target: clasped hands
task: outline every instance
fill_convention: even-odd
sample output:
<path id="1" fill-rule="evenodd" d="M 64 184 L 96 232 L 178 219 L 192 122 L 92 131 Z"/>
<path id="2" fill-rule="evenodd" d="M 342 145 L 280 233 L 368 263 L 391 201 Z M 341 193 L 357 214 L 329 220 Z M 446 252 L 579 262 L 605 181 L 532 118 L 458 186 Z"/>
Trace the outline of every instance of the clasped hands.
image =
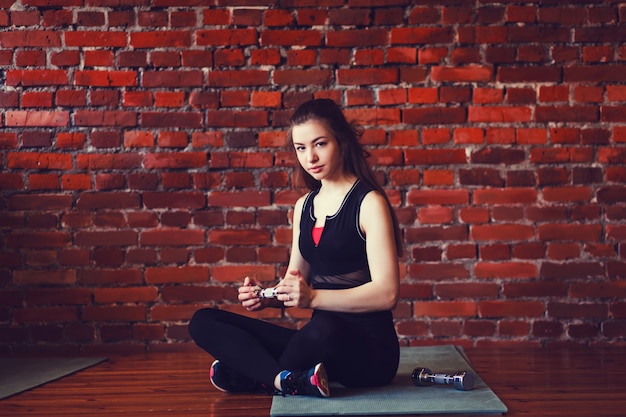
<path id="1" fill-rule="evenodd" d="M 256 311 L 274 305 L 274 299 L 280 302 L 286 307 L 290 307 L 309 308 L 314 290 L 310 287 L 304 278 L 298 270 L 290 270 L 287 274 L 274 288 L 272 292 L 274 296 L 270 298 L 262 297 L 259 291 L 263 289 L 255 278 L 251 277 L 245 277 L 243 284 L 238 290 L 238 298 L 244 308 L 250 311 Z"/>

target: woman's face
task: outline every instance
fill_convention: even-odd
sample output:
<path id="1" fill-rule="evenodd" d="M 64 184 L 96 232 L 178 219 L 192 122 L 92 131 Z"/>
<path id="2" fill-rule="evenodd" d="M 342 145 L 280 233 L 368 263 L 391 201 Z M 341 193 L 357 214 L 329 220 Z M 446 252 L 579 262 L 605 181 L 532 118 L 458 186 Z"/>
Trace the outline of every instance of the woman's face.
<path id="1" fill-rule="evenodd" d="M 292 128 L 292 136 L 294 148 L 299 162 L 305 171 L 318 181 L 340 178 L 343 174 L 341 153 L 337 139 L 327 131 L 323 124 L 316 120 L 310 120 L 302 124 L 296 125 Z"/>

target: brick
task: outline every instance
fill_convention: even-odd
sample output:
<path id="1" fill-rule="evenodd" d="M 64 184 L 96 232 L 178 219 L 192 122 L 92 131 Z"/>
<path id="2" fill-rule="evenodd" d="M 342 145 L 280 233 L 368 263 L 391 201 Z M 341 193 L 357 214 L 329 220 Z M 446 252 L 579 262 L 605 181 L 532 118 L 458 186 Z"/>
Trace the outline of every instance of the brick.
<path id="1" fill-rule="evenodd" d="M 598 241 L 602 233 L 602 225 L 586 225 L 564 224 L 545 224 L 538 227 L 539 238 L 542 240 L 571 240 L 594 241 Z"/>
<path id="2" fill-rule="evenodd" d="M 168 302 L 204 302 L 211 301 L 220 302 L 226 298 L 224 287 L 216 286 L 208 286 L 191 285 L 187 286 L 164 286 L 161 291 L 163 299 Z"/>
<path id="3" fill-rule="evenodd" d="M 129 45 L 135 48 L 147 48 L 170 47 L 187 47 L 191 45 L 191 33 L 186 31 L 175 31 L 172 30 L 168 31 L 157 31 L 135 32 L 130 32 L 130 41 Z"/>
<path id="4" fill-rule="evenodd" d="M 593 160 L 593 155 L 589 149 L 581 148 L 538 148 L 530 150 L 530 161 L 534 163 L 546 163 L 569 162 L 587 162 Z"/>
<path id="5" fill-rule="evenodd" d="M 326 45 L 339 48 L 348 47 L 382 46 L 387 44 L 389 36 L 388 31 L 385 29 L 370 28 L 372 29 L 359 29 L 336 31 L 330 31 L 326 33 Z M 350 12 L 350 18 L 359 18 L 358 13 Z M 342 11 L 331 11 L 329 15 L 332 20 L 334 14 Z"/>
<path id="6" fill-rule="evenodd" d="M 419 261 L 434 262 L 442 260 L 443 251 L 439 248 L 432 246 L 425 247 L 417 247 L 412 249 L 411 255 L 411 259 L 415 261 Z"/>
<path id="7" fill-rule="evenodd" d="M 537 106 L 535 110 L 535 122 L 598 122 L 598 112 L 596 108 L 592 106 L 586 106 L 583 105 L 579 106 Z M 611 117 L 609 114 L 607 117 Z"/>
<path id="8" fill-rule="evenodd" d="M 418 150 L 412 149 L 407 149 L 405 152 L 405 163 L 411 165 L 439 165 L 464 164 L 468 161 L 464 150 L 460 149 L 422 149 Z"/>
<path id="9" fill-rule="evenodd" d="M 479 144 L 484 142 L 484 138 L 483 129 L 479 128 L 455 128 L 453 135 L 453 140 L 455 144 Z"/>
<path id="10" fill-rule="evenodd" d="M 181 169 L 200 168 L 207 165 L 207 154 L 204 152 L 172 152 L 168 153 L 149 153 L 144 156 L 144 166 L 149 169 Z"/>
<path id="11" fill-rule="evenodd" d="M 208 204 L 211 206 L 226 207 L 237 206 L 241 207 L 262 206 L 268 206 L 270 201 L 270 196 L 268 192 L 254 192 L 250 191 L 234 192 L 216 192 L 214 191 L 209 193 L 208 200 Z"/>
<path id="12" fill-rule="evenodd" d="M 504 181 L 501 177 L 499 171 L 492 169 L 478 169 L 477 168 L 470 170 L 459 170 L 459 180 L 462 185 L 480 185 L 484 186 L 497 187 L 499 188 L 504 186 Z"/>
<path id="13" fill-rule="evenodd" d="M 477 278 L 490 279 L 525 279 L 536 278 L 538 274 L 537 266 L 531 263 L 517 262 L 478 262 L 474 268 L 474 272 Z"/>
<path id="14" fill-rule="evenodd" d="M 468 122 L 475 122 L 498 123 L 516 123 L 531 122 L 531 107 L 497 107 L 487 106 L 475 107 L 473 106 L 468 108 Z"/>
<path id="15" fill-rule="evenodd" d="M 260 44 L 264 46 L 292 46 L 296 45 L 301 46 L 318 46 L 322 44 L 322 33 L 317 30 L 265 30 L 261 33 Z"/>
<path id="16" fill-rule="evenodd" d="M 103 32 L 93 31 L 69 31 L 63 33 L 65 45 L 69 47 L 107 47 L 111 48 L 115 47 L 119 48 L 123 48 L 127 46 L 127 36 L 126 32 L 111 32 L 107 31 Z"/>
<path id="17" fill-rule="evenodd" d="M 549 302 L 548 305 L 547 312 L 549 317 L 560 318 L 607 318 L 608 314 L 608 306 L 604 303 L 573 303 Z"/>
<path id="18" fill-rule="evenodd" d="M 87 209 L 85 210 L 100 208 L 139 208 L 140 206 L 139 195 L 135 193 L 128 193 L 86 192 L 81 194 L 76 203 L 76 207 L 79 209 Z"/>
<path id="19" fill-rule="evenodd" d="M 545 201 L 550 202 L 590 201 L 593 193 L 589 187 L 562 187 L 558 188 L 546 187 L 543 192 L 543 197 Z"/>
<path id="20" fill-rule="evenodd" d="M 232 245 L 266 245 L 271 243 L 271 236 L 268 230 L 253 230 L 249 229 L 243 230 L 231 230 L 233 229 L 217 230 L 210 230 L 208 236 L 208 241 L 213 244 Z"/>
<path id="21" fill-rule="evenodd" d="M 203 193 L 193 192 L 148 192 L 143 194 L 143 205 L 148 208 L 158 208 L 162 207 L 169 208 L 201 208 L 206 206 L 206 200 Z"/>
<path id="22" fill-rule="evenodd" d="M 128 174 L 128 188 L 135 190 L 156 190 L 159 182 L 159 177 L 155 174 Z"/>
<path id="23" fill-rule="evenodd" d="M 596 194 L 597 196 L 598 202 L 605 204 L 612 204 L 626 201 L 626 187 L 616 186 L 607 186 L 599 189 Z"/>
<path id="24" fill-rule="evenodd" d="M 518 298 L 541 297 L 565 297 L 568 292 L 568 286 L 565 282 L 539 281 L 533 281 L 531 282 L 516 282 L 506 283 L 503 285 L 502 292 L 507 298 Z"/>
<path id="25" fill-rule="evenodd" d="M 287 65 L 292 66 L 313 66 L 317 61 L 317 53 L 318 52 L 306 49 L 304 50 L 287 51 Z"/>
<path id="26" fill-rule="evenodd" d="M 491 67 L 471 65 L 466 67 L 456 67 L 436 66 L 431 69 L 431 78 L 436 81 L 443 82 L 486 82 L 491 80 L 493 76 Z"/>
<path id="27" fill-rule="evenodd" d="M 462 222 L 467 223 L 486 223 L 490 218 L 488 210 L 481 208 L 476 208 L 470 207 L 468 208 L 462 208 L 459 213 L 459 218 Z"/>
<path id="28" fill-rule="evenodd" d="M 134 231 L 127 231 L 122 230 L 118 231 L 104 231 L 100 232 L 82 231 L 76 233 L 74 239 L 74 243 L 79 246 L 95 246 L 99 247 L 104 246 L 135 246 L 138 241 L 138 233 Z"/>
<path id="29" fill-rule="evenodd" d="M 89 289 L 82 289 L 78 288 L 74 289 L 70 288 L 66 288 L 62 289 L 40 289 L 30 290 L 26 292 L 24 299 L 28 305 L 49 305 L 60 304 L 81 305 L 90 304 L 93 291 Z"/>
<path id="30" fill-rule="evenodd" d="M 276 278 L 275 267 L 268 265 L 261 266 L 255 265 L 217 265 L 212 268 L 212 272 L 211 279 L 218 282 L 224 282 L 241 283 L 246 276 L 254 277 L 261 282 L 275 282 Z"/>
<path id="31" fill-rule="evenodd" d="M 539 338 L 559 338 L 564 332 L 564 328 L 563 324 L 559 322 L 545 321 L 535 321 L 532 325 L 532 336 Z"/>
<path id="32" fill-rule="evenodd" d="M 230 11 L 226 9 L 215 8 L 203 9 L 203 23 L 206 25 L 228 25 L 231 21 L 231 15 Z"/>
<path id="33" fill-rule="evenodd" d="M 413 124 L 422 124 L 426 125 L 437 124 L 458 124 L 466 122 L 466 110 L 462 108 L 454 108 L 409 108 L 402 111 L 402 118 L 404 123 Z"/>
<path id="34" fill-rule="evenodd" d="M 91 176 L 88 174 L 68 174 L 61 176 L 61 188 L 64 190 L 87 190 L 91 189 Z"/>
<path id="35" fill-rule="evenodd" d="M 251 45 L 256 45 L 258 42 L 257 30 L 251 28 L 249 29 L 222 29 L 200 30 L 196 31 L 196 41 L 199 46 L 225 46 L 236 45 L 240 46 Z"/>
<path id="36" fill-rule="evenodd" d="M 166 148 L 184 148 L 188 145 L 189 141 L 186 132 L 160 132 L 157 139 L 157 143 L 159 147 Z M 205 161 L 204 165 L 206 165 L 206 160 L 206 156 L 202 156 L 201 159 Z"/>
<path id="37" fill-rule="evenodd" d="M 546 67 L 542 68 L 542 71 L 537 71 L 531 67 L 527 68 L 521 67 L 502 67 L 498 69 L 496 76 L 496 81 L 504 83 L 535 82 L 551 82 L 556 83 L 560 81 L 561 76 L 560 69 Z"/>
<path id="38" fill-rule="evenodd" d="M 96 288 L 94 291 L 94 302 L 100 304 L 150 302 L 156 301 L 158 297 L 158 289 L 155 287 L 127 287 L 123 288 Z"/>
<path id="39" fill-rule="evenodd" d="M 488 301 L 480 301 L 478 304 L 478 309 L 479 317 L 486 318 L 511 317 L 541 317 L 544 312 L 544 307 L 542 302 L 536 301 L 508 301 L 490 300 Z"/>
<path id="40" fill-rule="evenodd" d="M 576 262 L 559 263 L 549 262 L 543 262 L 540 268 L 539 277 L 546 279 L 574 279 L 578 278 L 583 279 L 587 279 L 591 277 L 601 277 L 605 275 L 605 271 L 603 265 L 597 262 Z"/>
<path id="41" fill-rule="evenodd" d="M 488 241 L 493 240 L 497 241 L 526 240 L 533 238 L 535 235 L 535 227 L 528 225 L 518 225 L 514 224 L 504 225 L 497 225 L 475 225 L 470 228 L 470 238 L 481 241 L 483 240 Z"/>
<path id="42" fill-rule="evenodd" d="M 4 48 L 48 48 L 61 47 L 61 34 L 53 31 L 43 30 L 30 30 L 26 31 L 20 30 L 15 31 L 0 33 L 0 45 Z"/>
<path id="43" fill-rule="evenodd" d="M 337 81 L 339 84 L 352 85 L 389 84 L 394 84 L 398 82 L 398 73 L 396 69 L 339 69 L 337 72 Z"/>
<path id="44" fill-rule="evenodd" d="M 498 287 L 496 284 L 484 283 L 437 283 L 434 287 L 434 294 L 438 297 L 453 299 L 460 299 L 469 298 L 473 299 L 478 298 L 496 298 L 498 295 Z"/>
<path id="45" fill-rule="evenodd" d="M 0 173 L 0 188 L 6 190 L 11 190 L 9 189 L 18 190 L 24 188 L 24 183 L 22 175 L 18 174 L 4 173 Z"/>
<path id="46" fill-rule="evenodd" d="M 157 229 L 143 231 L 140 236 L 140 244 L 143 246 L 177 246 L 202 245 L 205 240 L 204 237 L 204 232 L 201 230 L 181 230 Z"/>
<path id="47" fill-rule="evenodd" d="M 382 65 L 385 60 L 384 54 L 382 50 L 374 49 L 362 49 L 355 52 L 355 65 L 363 66 L 368 65 Z"/>
<path id="48" fill-rule="evenodd" d="M 273 77 L 274 82 L 279 85 L 326 85 L 332 82 L 333 76 L 332 71 L 323 69 L 317 70 L 309 69 L 311 70 L 278 70 L 274 72 Z"/>
<path id="49" fill-rule="evenodd" d="M 154 267 L 146 268 L 146 275 L 145 279 L 147 283 L 152 284 L 183 283 L 198 282 L 206 282 L 209 280 L 210 272 L 208 267 L 204 266 L 184 266 L 180 267 Z"/>
<path id="50" fill-rule="evenodd" d="M 626 227 L 621 225 L 607 225 L 606 228 L 606 236 L 608 239 L 615 240 L 622 240 L 626 239 Z"/>
<path id="51" fill-rule="evenodd" d="M 142 161 L 142 156 L 135 153 L 128 153 L 126 154 L 100 154 L 78 155 L 77 158 L 77 168 L 85 170 L 130 170 L 141 167 Z"/>
<path id="52" fill-rule="evenodd" d="M 618 299 L 622 299 L 626 298 L 626 284 L 623 282 L 579 282 L 575 283 L 571 283 L 570 286 L 569 296 L 572 298 L 587 299 L 601 298 Z"/>
<path id="53" fill-rule="evenodd" d="M 410 190 L 407 195 L 407 201 L 409 204 L 420 205 L 440 204 L 445 205 L 467 204 L 469 201 L 469 193 L 465 190 Z"/>
<path id="54" fill-rule="evenodd" d="M 423 263 L 421 264 L 410 264 L 408 268 L 408 275 L 412 278 L 423 280 L 437 280 L 460 279 L 465 279 L 469 277 L 469 272 L 465 266 L 461 264 L 457 264 L 449 263 L 445 264 L 439 263 Z"/>
<path id="55" fill-rule="evenodd" d="M 16 310 L 15 315 L 15 321 L 18 323 L 29 323 L 37 322 L 46 323 L 76 321 L 78 315 L 76 307 L 41 307 L 37 308 L 25 308 Z"/>
<path id="56" fill-rule="evenodd" d="M 452 223 L 453 219 L 453 211 L 451 208 L 443 207 L 426 207 L 418 210 L 418 221 L 422 224 L 441 224 Z"/>
<path id="57" fill-rule="evenodd" d="M 72 270 L 17 270 L 13 272 L 13 284 L 17 286 L 38 285 L 74 285 L 77 281 L 76 271 Z M 45 245 L 42 247 L 50 247 Z"/>
<path id="58" fill-rule="evenodd" d="M 432 298 L 432 286 L 429 284 L 421 284 L 405 283 L 401 283 L 400 288 L 400 299 L 428 299 Z"/>
<path id="59" fill-rule="evenodd" d="M 33 86 L 60 86 L 69 84 L 69 78 L 67 70 L 32 70 L 10 70 L 6 71 L 6 85 L 11 86 L 15 86 L 19 85 L 32 87 Z"/>
<path id="60" fill-rule="evenodd" d="M 6 237 L 6 246 L 9 248 L 57 248 L 69 246 L 71 239 L 69 234 L 65 232 L 14 232 L 8 234 Z"/>
<path id="61" fill-rule="evenodd" d="M 410 321 L 403 321 L 396 324 L 396 329 L 399 335 L 414 336 L 426 336 L 428 333 L 428 324 L 423 321 L 418 321 L 412 320 Z"/>
<path id="62" fill-rule="evenodd" d="M 137 126 L 137 115 L 135 112 L 127 111 L 110 111 L 88 110 L 77 110 L 74 116 L 75 125 L 80 126 Z"/>
<path id="63" fill-rule="evenodd" d="M 144 71 L 142 75 L 142 80 L 141 85 L 145 87 L 149 87 L 153 88 L 158 87 L 195 87 L 202 86 L 204 83 L 202 71 L 196 70 L 185 70 L 173 71 L 166 70 L 162 71 Z"/>
<path id="64" fill-rule="evenodd" d="M 83 85 L 97 87 L 133 87 L 137 85 L 137 73 L 133 71 L 101 71 L 92 70 L 88 71 L 78 71 L 74 73 L 74 83 L 77 85 Z"/>
<path id="65" fill-rule="evenodd" d="M 62 111 L 41 111 L 29 110 L 27 111 L 7 111 L 5 114 L 5 122 L 6 126 L 15 127 L 33 126 L 54 127 L 61 127 L 69 125 L 69 113 Z"/>
<path id="66" fill-rule="evenodd" d="M 141 321 L 146 319 L 146 306 L 87 306 L 83 308 L 82 314 L 83 320 L 92 320 L 100 322 L 121 321 L 125 322 L 132 321 Z"/>
<path id="67" fill-rule="evenodd" d="M 529 323 L 520 321 L 504 320 L 500 320 L 498 323 L 498 335 L 505 337 L 527 337 L 530 331 L 530 327 Z"/>
<path id="68" fill-rule="evenodd" d="M 571 338 L 578 339 L 586 339 L 593 338 L 598 336 L 600 332 L 599 326 L 592 324 L 586 324 L 582 323 L 580 324 L 570 324 L 567 329 L 567 333 Z"/>
<path id="69" fill-rule="evenodd" d="M 421 227 L 405 228 L 405 238 L 408 243 L 415 243 L 445 240 L 458 240 L 460 241 L 467 240 L 468 236 L 468 229 L 464 226 L 431 226 L 427 227 Z"/>
<path id="70" fill-rule="evenodd" d="M 390 41 L 392 45 L 403 44 L 423 44 L 452 43 L 454 34 L 450 28 L 393 28 L 390 33 Z"/>
<path id="71" fill-rule="evenodd" d="M 517 189 L 490 189 L 476 190 L 473 196 L 474 204 L 531 204 L 537 202 L 537 193 L 535 189 L 525 188 L 519 188 Z"/>
<path id="72" fill-rule="evenodd" d="M 616 320 L 614 321 L 608 321 L 603 323 L 602 329 L 602 333 L 605 337 L 614 338 L 620 338 L 626 335 L 626 320 Z"/>

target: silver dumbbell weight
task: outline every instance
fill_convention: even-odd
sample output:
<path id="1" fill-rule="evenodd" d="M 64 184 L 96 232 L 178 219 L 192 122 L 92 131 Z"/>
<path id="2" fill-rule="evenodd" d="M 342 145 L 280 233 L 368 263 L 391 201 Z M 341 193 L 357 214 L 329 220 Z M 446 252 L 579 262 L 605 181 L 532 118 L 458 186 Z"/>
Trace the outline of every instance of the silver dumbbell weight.
<path id="1" fill-rule="evenodd" d="M 453 385 L 457 390 L 466 391 L 473 389 L 475 382 L 475 378 L 473 373 L 469 371 L 461 371 L 457 372 L 453 375 L 443 374 L 433 374 L 431 370 L 427 368 L 415 368 L 412 373 L 411 379 L 415 386 L 429 386 L 435 384 Z"/>

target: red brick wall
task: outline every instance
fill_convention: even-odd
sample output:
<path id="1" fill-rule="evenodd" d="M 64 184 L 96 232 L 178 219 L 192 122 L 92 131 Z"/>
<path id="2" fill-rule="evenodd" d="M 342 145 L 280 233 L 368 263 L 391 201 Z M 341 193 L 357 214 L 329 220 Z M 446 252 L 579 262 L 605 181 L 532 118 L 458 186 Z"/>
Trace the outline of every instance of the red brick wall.
<path id="1" fill-rule="evenodd" d="M 624 342 L 626 331 L 626 7 L 617 1 L 492 2 L 485 0 L 315 0 L 299 1 L 216 0 L 0 0 L 0 189 L 1 225 L 0 246 L 0 352 L 18 349 L 145 350 L 188 346 L 187 319 L 202 305 L 241 311 L 236 302 L 236 284 L 248 273 L 268 282 L 283 272 L 289 254 L 291 205 L 300 193 L 292 184 L 294 157 L 284 145 L 285 122 L 297 104 L 313 97 L 331 97 L 345 106 L 347 115 L 365 125 L 373 162 L 394 203 L 404 232 L 408 255 L 402 261 L 402 295 L 395 313 L 399 335 L 406 344 L 447 343 L 480 346 L 492 343 L 536 345 L 554 343 L 600 344 Z M 261 316 L 291 325 L 306 317 L 304 311 L 264 311 Z"/>

